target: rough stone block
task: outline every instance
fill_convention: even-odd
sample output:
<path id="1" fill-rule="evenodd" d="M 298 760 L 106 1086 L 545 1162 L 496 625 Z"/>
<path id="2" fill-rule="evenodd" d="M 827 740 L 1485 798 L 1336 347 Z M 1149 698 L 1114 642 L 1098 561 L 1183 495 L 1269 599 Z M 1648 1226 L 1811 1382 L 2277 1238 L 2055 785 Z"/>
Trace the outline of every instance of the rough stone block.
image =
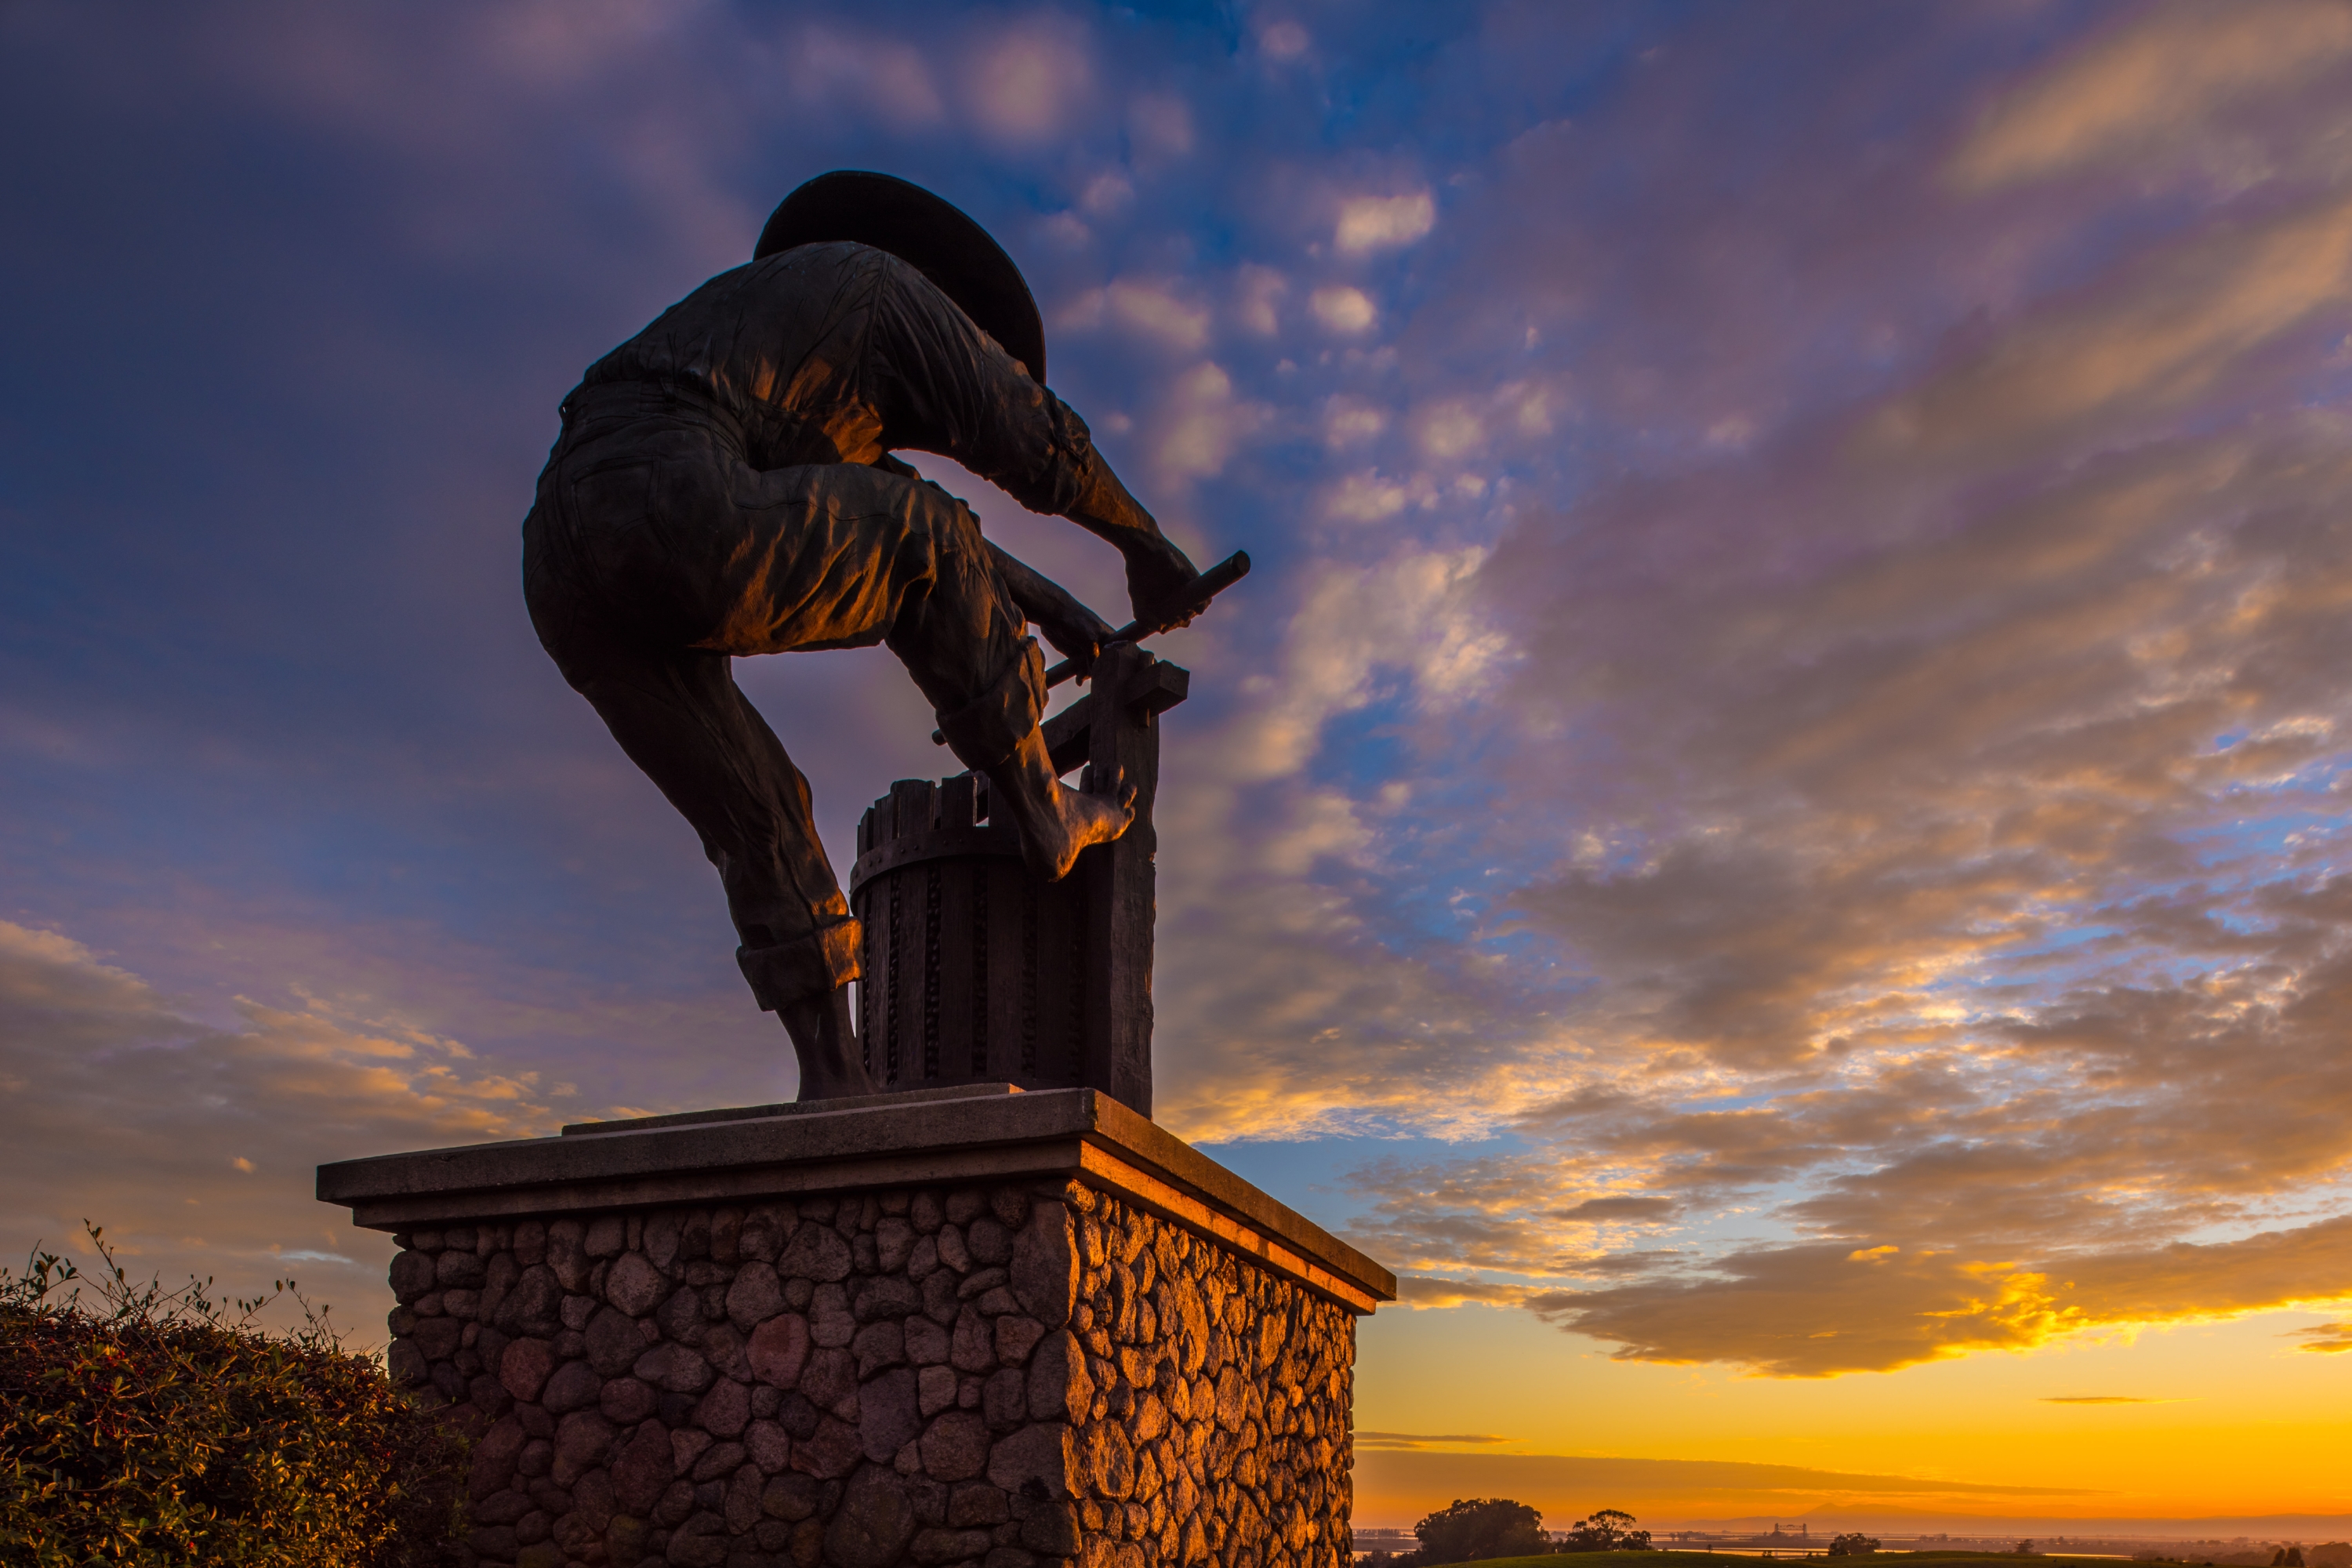
<path id="1" fill-rule="evenodd" d="M 740 1266 L 727 1291 L 725 1299 L 727 1317 L 747 1331 L 782 1312 L 785 1306 L 781 1279 L 768 1263 L 754 1261 Z"/>
<path id="2" fill-rule="evenodd" d="M 743 1435 L 743 1440 L 751 1460 L 765 1474 L 773 1475 L 786 1468 L 790 1460 L 791 1440 L 788 1433 L 782 1426 L 772 1420 L 756 1420 L 748 1426 Z"/>
<path id="3" fill-rule="evenodd" d="M 740 1435 L 749 1423 L 751 1413 L 750 1392 L 744 1385 L 730 1379 L 721 1379 L 713 1384 L 698 1406 L 694 1419 L 700 1428 L 720 1437 L 732 1438 Z"/>
<path id="4" fill-rule="evenodd" d="M 764 1384 L 780 1388 L 793 1388 L 797 1383 L 810 1353 L 811 1340 L 807 1320 L 796 1314 L 786 1313 L 771 1318 L 752 1331 L 748 1348 L 750 1364 L 754 1376 Z"/>
<path id="5" fill-rule="evenodd" d="M 861 1468 L 850 1482 L 824 1538 L 825 1560 L 836 1568 L 894 1568 L 919 1528 L 911 1501 L 902 1479 L 890 1471 L 870 1464 Z"/>
<path id="6" fill-rule="evenodd" d="M 829 1283 L 845 1279 L 851 1270 L 852 1258 L 849 1245 L 835 1229 L 818 1224 L 800 1226 L 784 1247 L 776 1266 L 778 1275 Z"/>
<path id="7" fill-rule="evenodd" d="M 987 1424 L 971 1412 L 957 1410 L 939 1415 L 923 1433 L 919 1447 L 924 1471 L 934 1480 L 950 1483 L 970 1480 L 980 1476 L 987 1467 L 990 1451 L 990 1435 Z"/>
<path id="8" fill-rule="evenodd" d="M 604 1281 L 604 1297 L 614 1308 L 630 1318 L 647 1317 L 670 1290 L 668 1278 L 640 1252 L 625 1252 L 612 1263 Z"/>
<path id="9" fill-rule="evenodd" d="M 646 1352 L 634 1364 L 634 1376 L 655 1386 L 676 1393 L 698 1393 L 711 1384 L 715 1374 L 708 1363 L 689 1346 L 663 1342 Z"/>
<path id="10" fill-rule="evenodd" d="M 539 1400 L 551 1413 L 561 1415 L 599 1404 L 604 1379 L 585 1361 L 566 1362 L 549 1379 Z"/>
<path id="11" fill-rule="evenodd" d="M 940 1364 L 921 1367 L 918 1373 L 919 1408 L 926 1417 L 954 1405 L 957 1398 L 959 1380 L 953 1369 Z"/>
<path id="12" fill-rule="evenodd" d="M 599 1408 L 605 1416 L 619 1425 L 633 1426 L 654 1414 L 657 1406 L 656 1392 L 651 1385 L 633 1377 L 615 1377 L 604 1383 L 599 1393 Z"/>
<path id="13" fill-rule="evenodd" d="M 885 1373 L 862 1384 L 858 1390 L 860 1442 L 866 1458 L 878 1463 L 889 1460 L 921 1432 L 915 1374 L 911 1370 L 902 1368 Z"/>
<path id="14" fill-rule="evenodd" d="M 526 1402 L 536 1401 L 554 1369 L 555 1363 L 551 1342 L 543 1339 L 529 1338 L 513 1341 L 506 1346 L 499 1363 L 498 1376 L 502 1387 L 516 1399 Z"/>

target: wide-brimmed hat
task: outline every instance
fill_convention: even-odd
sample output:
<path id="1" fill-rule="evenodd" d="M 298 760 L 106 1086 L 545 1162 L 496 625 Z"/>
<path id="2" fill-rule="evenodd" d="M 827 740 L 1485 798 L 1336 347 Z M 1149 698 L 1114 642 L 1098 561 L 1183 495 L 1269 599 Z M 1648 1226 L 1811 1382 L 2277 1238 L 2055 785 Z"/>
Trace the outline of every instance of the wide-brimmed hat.
<path id="1" fill-rule="evenodd" d="M 979 223 L 945 200 L 909 182 L 879 173 L 841 170 L 816 176 L 790 194 L 771 216 L 755 247 L 755 260 L 805 244 L 846 240 L 879 247 L 917 268 L 1043 384 L 1045 377 L 1045 350 L 1040 312 L 1019 268 Z"/>

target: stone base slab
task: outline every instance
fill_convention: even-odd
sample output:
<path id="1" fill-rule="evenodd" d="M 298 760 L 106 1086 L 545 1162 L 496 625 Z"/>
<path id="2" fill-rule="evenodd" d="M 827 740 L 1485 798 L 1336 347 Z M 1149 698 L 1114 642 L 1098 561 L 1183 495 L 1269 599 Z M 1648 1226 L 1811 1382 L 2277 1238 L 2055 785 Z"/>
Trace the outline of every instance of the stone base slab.
<path id="1" fill-rule="evenodd" d="M 320 1197 L 351 1206 L 359 1224 L 395 1231 L 393 1373 L 478 1433 L 466 1560 L 530 1567 L 658 1562 L 793 1568 L 1189 1568 L 1192 1563 L 1348 1565 L 1353 1320 L 1395 1294 L 1389 1272 L 1104 1095 L 973 1088 L 580 1125 L 561 1137 L 346 1162 L 320 1169 Z"/>

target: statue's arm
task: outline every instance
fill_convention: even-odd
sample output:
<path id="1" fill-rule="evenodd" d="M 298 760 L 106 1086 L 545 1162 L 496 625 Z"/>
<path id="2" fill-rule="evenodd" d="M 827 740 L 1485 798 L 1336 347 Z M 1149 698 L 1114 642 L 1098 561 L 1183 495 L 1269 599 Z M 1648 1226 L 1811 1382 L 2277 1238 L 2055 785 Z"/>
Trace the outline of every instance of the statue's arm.
<path id="1" fill-rule="evenodd" d="M 869 378 L 890 446 L 940 452 L 1002 487 L 1031 511 L 1065 516 L 1117 548 L 1125 559 L 1129 596 L 1139 619 L 1184 589 L 1199 574 L 1101 457 L 1082 418 L 1040 384 L 918 270 L 893 257 L 876 262 L 889 282 L 875 296 L 877 367 Z"/>
<path id="2" fill-rule="evenodd" d="M 1050 644 L 1061 654 L 1076 664 L 1082 679 L 1088 674 L 1103 643 L 1109 639 L 1114 629 L 1059 584 L 1043 575 L 990 541 L 986 544 L 996 571 L 1025 618 L 1038 626 Z"/>
<path id="3" fill-rule="evenodd" d="M 1154 517 L 1133 497 L 1097 450 L 1091 450 L 1081 492 L 1064 515 L 1119 550 L 1124 559 L 1130 603 L 1139 619 L 1155 606 L 1171 600 L 1199 574 L 1188 557 L 1163 534 Z"/>

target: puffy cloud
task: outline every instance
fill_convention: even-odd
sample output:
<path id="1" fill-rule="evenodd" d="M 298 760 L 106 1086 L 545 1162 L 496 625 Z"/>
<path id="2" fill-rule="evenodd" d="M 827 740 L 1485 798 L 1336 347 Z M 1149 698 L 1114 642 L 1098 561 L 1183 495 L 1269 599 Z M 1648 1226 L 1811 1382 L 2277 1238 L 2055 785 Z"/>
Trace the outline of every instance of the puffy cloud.
<path id="1" fill-rule="evenodd" d="M 1264 21 L 1257 29 L 1258 47 L 1270 60 L 1286 61 L 1301 58 L 1312 45 L 1311 37 L 1304 26 L 1296 21 L 1285 18 Z"/>
<path id="2" fill-rule="evenodd" d="M 1013 143 L 1034 143 L 1055 135 L 1094 90 L 1094 67 L 1090 52 L 1080 37 L 1041 24 L 981 41 L 964 84 L 975 120 L 984 131 Z"/>
<path id="3" fill-rule="evenodd" d="M 1271 337 L 1279 331 L 1278 303 L 1287 290 L 1287 280 L 1278 269 L 1249 263 L 1237 270 L 1235 296 L 1235 316 L 1244 330 L 1262 337 Z"/>
<path id="4" fill-rule="evenodd" d="M 1101 217 L 1116 214 L 1131 203 L 1134 197 L 1134 188 L 1131 181 L 1123 174 L 1117 171 L 1106 171 L 1087 181 L 1078 203 L 1089 215 Z"/>
<path id="5" fill-rule="evenodd" d="M 1447 399 L 1420 410 L 1414 419 L 1416 438 L 1423 452 L 1433 459 L 1446 460 L 1473 455 L 1483 449 L 1487 440 L 1484 418 L 1464 399 Z"/>
<path id="6" fill-rule="evenodd" d="M 1169 347 L 1183 352 L 1195 352 L 1206 343 L 1210 321 L 1209 310 L 1187 301 L 1165 285 L 1121 279 L 1106 289 L 1106 303 L 1113 319 L 1134 331 L 1158 338 Z"/>
<path id="7" fill-rule="evenodd" d="M 1258 683 L 1270 700 L 1251 710 L 1230 740 L 1227 765 L 1239 779 L 1286 774 L 1302 766 L 1329 717 L 1365 702 L 1381 666 L 1410 669 L 1418 689 L 1434 700 L 1456 697 L 1495 671 L 1507 658 L 1507 644 L 1477 615 L 1469 590 L 1484 556 L 1475 551 L 1404 553 L 1369 568 L 1327 571 L 1298 608 L 1276 676 Z"/>
<path id="8" fill-rule="evenodd" d="M 1390 197 L 1361 196 L 1345 199 L 1340 204 L 1334 237 L 1335 247 L 1343 254 L 1360 254 L 1403 246 L 1425 237 L 1434 225 L 1434 203 L 1427 190 Z"/>
<path id="9" fill-rule="evenodd" d="M 1202 363 L 1177 377 L 1158 419 L 1159 437 L 1156 452 L 1159 470 L 1171 481 L 1213 477 L 1222 471 L 1238 443 L 1268 420 L 1271 412 L 1264 405 L 1236 397 L 1231 377 L 1214 363 Z"/>
<path id="10" fill-rule="evenodd" d="M 1414 498 L 1414 490 L 1405 484 L 1387 479 L 1371 469 L 1342 476 L 1328 490 L 1320 508 L 1325 517 L 1340 521 L 1368 523 L 1381 521 L 1402 510 Z M 1343 414 L 1331 428 L 1343 438 L 1365 427 L 1367 413 L 1352 411 Z"/>
<path id="11" fill-rule="evenodd" d="M 1221 732 L 1168 755 L 1173 786 L 1161 798 L 1160 1037 L 1187 1044 L 1164 1055 L 1155 1116 L 1192 1139 L 1292 1135 L 1394 1118 L 1463 1130 L 1484 1118 L 1477 1089 L 1516 1073 L 1519 1030 L 1481 1028 L 1476 978 L 1448 962 L 1393 952 L 1333 882 L 1377 875 L 1391 858 L 1411 786 L 1386 780 L 1367 800 L 1311 776 L 1328 725 L 1375 703 L 1403 704 L 1436 718 L 1463 713 L 1510 662 L 1511 649 L 1475 609 L 1469 592 L 1481 558 L 1475 551 L 1410 551 L 1373 563 L 1322 567 L 1312 577 L 1265 673 L 1244 680 L 1241 710 Z"/>
<path id="12" fill-rule="evenodd" d="M 1323 412 L 1322 429 L 1326 446 L 1335 450 L 1360 445 L 1378 436 L 1388 426 L 1388 416 L 1378 407 L 1351 398 L 1338 396 L 1327 403 Z M 1334 506 L 1335 512 L 1344 510 Z"/>
<path id="13" fill-rule="evenodd" d="M 1309 295 L 1309 306 L 1317 320 L 1333 332 L 1349 335 L 1358 334 L 1366 331 L 1378 320 L 1379 310 L 1370 296 L 1362 290 L 1349 286 L 1330 286 L 1316 289 Z"/>
<path id="14" fill-rule="evenodd" d="M 1108 323 L 1177 353 L 1195 353 L 1207 343 L 1212 321 L 1211 310 L 1192 300 L 1185 289 L 1164 279 L 1119 279 L 1102 289 L 1084 292 L 1057 315 L 1055 325 L 1066 330 L 1087 331 Z"/>

